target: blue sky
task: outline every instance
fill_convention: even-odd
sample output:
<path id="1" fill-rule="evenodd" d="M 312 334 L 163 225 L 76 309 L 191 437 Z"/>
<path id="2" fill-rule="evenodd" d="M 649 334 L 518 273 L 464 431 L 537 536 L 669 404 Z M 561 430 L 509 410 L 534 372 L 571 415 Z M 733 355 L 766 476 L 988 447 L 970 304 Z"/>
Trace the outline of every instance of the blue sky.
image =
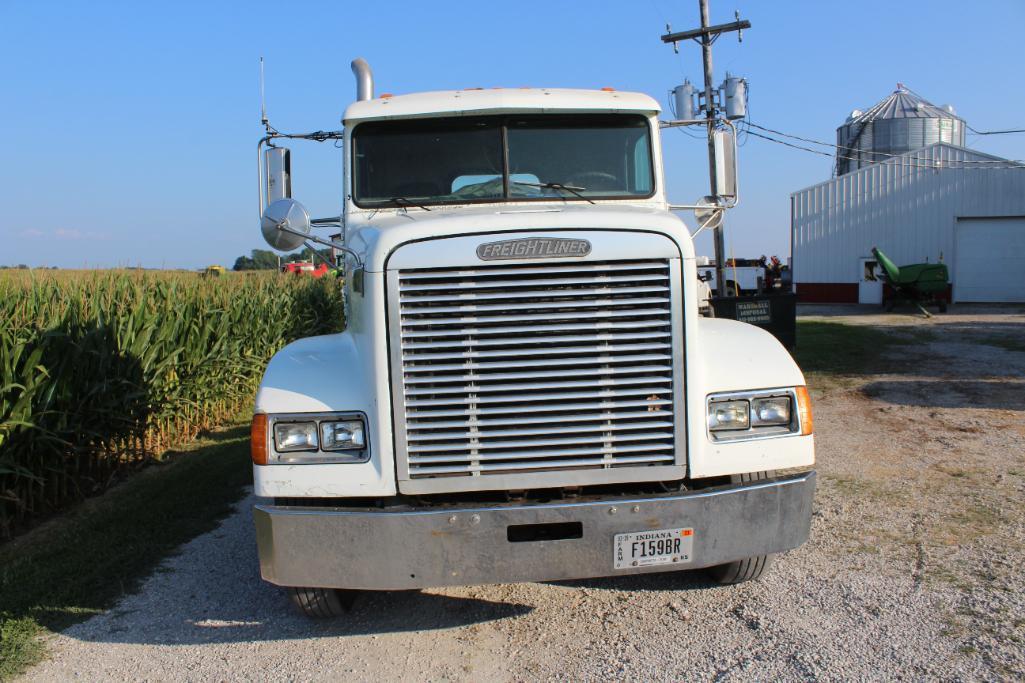
<path id="1" fill-rule="evenodd" d="M 686 76 L 700 81 L 700 49 L 692 43 L 681 44 L 679 56 L 657 39 L 668 21 L 678 31 L 698 25 L 697 0 L 636 0 L 632 2 L 359 2 L 221 3 L 65 2 L 0 0 L 0 118 L 5 132 L 0 177 L 5 198 L 0 213 L 0 264 L 106 267 L 120 265 L 194 268 L 215 262 L 230 266 L 236 256 L 264 246 L 258 231 L 255 148 L 259 134 L 258 56 L 266 56 L 268 114 L 280 131 L 334 129 L 354 90 L 349 60 L 363 55 L 374 69 L 379 92 L 397 93 L 480 86 L 612 87 L 649 93 L 664 103 L 667 91 Z M 886 96 L 899 80 L 936 104 L 951 103 L 976 130 L 1025 127 L 1025 90 L 1021 89 L 1025 3 L 1021 0 L 926 0 L 794 1 L 712 0 L 712 23 L 732 20 L 734 8 L 753 23 L 742 44 L 726 35 L 715 46 L 716 81 L 728 70 L 749 79 L 751 120 L 763 126 L 828 142 L 851 109 L 868 107 Z M 831 160 L 752 138 L 741 149 L 742 204 L 727 217 L 727 246 L 737 257 L 787 253 L 789 246 L 789 192 L 829 178 Z M 293 147 L 294 193 L 316 215 L 337 214 L 341 193 L 341 155 L 329 144 L 298 143 Z M 674 131 L 666 131 L 667 178 L 673 202 L 690 203 L 708 189 L 704 144 Z M 1025 135 L 969 137 L 969 146 L 1010 158 L 1025 159 Z M 711 253 L 710 241 L 701 238 L 698 253 Z"/>

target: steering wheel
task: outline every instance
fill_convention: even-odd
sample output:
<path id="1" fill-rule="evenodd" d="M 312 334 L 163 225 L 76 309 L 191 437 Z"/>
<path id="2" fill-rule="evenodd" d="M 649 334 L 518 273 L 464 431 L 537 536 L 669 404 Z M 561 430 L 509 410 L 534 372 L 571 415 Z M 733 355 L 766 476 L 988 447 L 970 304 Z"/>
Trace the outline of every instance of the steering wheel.
<path id="1" fill-rule="evenodd" d="M 578 173 L 573 175 L 567 180 L 567 184 L 573 186 L 580 186 L 589 190 L 596 189 L 611 189 L 619 186 L 619 179 L 614 175 L 610 173 L 598 171 L 587 171 Z M 598 188 L 591 187 L 597 181 Z"/>

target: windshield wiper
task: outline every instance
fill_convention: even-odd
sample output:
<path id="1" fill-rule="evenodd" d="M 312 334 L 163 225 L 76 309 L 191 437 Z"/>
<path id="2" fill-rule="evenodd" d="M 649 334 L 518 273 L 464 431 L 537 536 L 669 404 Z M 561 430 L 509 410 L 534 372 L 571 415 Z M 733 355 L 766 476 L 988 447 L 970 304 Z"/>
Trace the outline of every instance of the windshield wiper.
<path id="1" fill-rule="evenodd" d="M 389 199 L 401 206 L 414 206 L 422 209 L 427 212 L 432 211 L 424 205 L 418 202 L 409 199 L 405 197 L 393 197 Z"/>
<path id="2" fill-rule="evenodd" d="M 541 183 L 537 183 L 515 180 L 509 181 L 521 185 L 526 185 L 546 189 L 563 190 L 583 199 L 591 204 L 595 204 L 595 202 L 581 193 L 587 189 L 583 187 L 566 185 L 561 183 L 553 182 Z"/>

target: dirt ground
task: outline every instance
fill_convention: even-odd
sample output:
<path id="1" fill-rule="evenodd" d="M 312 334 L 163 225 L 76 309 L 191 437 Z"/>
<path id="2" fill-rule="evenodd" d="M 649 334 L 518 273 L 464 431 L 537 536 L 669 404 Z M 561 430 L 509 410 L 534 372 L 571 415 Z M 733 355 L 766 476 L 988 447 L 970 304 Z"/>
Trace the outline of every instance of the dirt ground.
<path id="1" fill-rule="evenodd" d="M 259 581 L 248 501 L 216 531 L 190 542 L 135 594 L 111 610 L 52 638 L 52 658 L 28 672 L 28 679 L 272 679 L 476 680 L 885 679 L 1025 679 L 1025 366 L 1025 308 L 957 308 L 928 320 L 909 315 L 876 315 L 855 307 L 801 309 L 801 317 L 872 326 L 887 334 L 911 337 L 915 344 L 893 347 L 900 371 L 845 378 L 812 375 L 819 479 L 811 541 L 782 557 L 764 580 L 730 588 L 716 587 L 689 573 L 569 582 L 487 586 L 368 596 L 346 620 L 316 624 L 294 614 L 281 591 Z"/>

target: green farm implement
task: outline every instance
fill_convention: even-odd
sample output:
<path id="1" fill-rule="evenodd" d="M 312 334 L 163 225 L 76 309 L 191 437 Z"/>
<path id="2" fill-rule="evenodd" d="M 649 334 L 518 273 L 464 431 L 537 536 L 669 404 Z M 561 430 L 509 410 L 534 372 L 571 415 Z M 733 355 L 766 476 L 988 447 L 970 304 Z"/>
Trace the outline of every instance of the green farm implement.
<path id="1" fill-rule="evenodd" d="M 897 266 L 880 250 L 874 246 L 872 252 L 883 271 L 886 283 L 890 285 L 893 293 L 888 297 L 884 297 L 884 305 L 887 311 L 891 311 L 898 301 L 912 303 L 927 316 L 931 316 L 924 306 L 936 305 L 941 313 L 946 311 L 946 293 L 949 287 L 949 275 L 947 266 L 942 263 L 925 263 Z"/>

